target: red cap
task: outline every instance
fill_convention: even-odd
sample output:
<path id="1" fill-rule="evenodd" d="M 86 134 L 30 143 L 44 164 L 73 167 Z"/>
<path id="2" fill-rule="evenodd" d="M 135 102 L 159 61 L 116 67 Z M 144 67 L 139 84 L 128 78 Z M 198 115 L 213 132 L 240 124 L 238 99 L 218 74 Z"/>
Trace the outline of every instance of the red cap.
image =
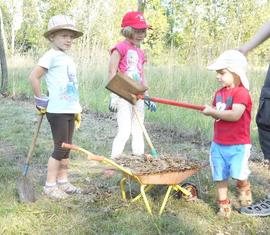
<path id="1" fill-rule="evenodd" d="M 125 27 L 129 26 L 135 29 L 146 29 L 150 27 L 146 22 L 145 20 L 142 12 L 135 11 L 133 12 L 127 12 L 124 16 L 122 20 L 122 22 L 121 27 Z"/>

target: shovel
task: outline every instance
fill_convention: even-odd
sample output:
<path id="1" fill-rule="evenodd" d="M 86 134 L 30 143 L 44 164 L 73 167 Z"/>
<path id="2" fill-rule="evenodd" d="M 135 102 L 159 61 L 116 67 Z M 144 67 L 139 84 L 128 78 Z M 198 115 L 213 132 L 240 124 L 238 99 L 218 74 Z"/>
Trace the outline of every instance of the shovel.
<path id="1" fill-rule="evenodd" d="M 202 111 L 204 108 L 204 106 L 196 105 L 187 103 L 172 101 L 174 100 L 165 99 L 154 97 L 149 97 L 145 98 L 143 94 L 148 88 L 142 85 L 125 75 L 121 73 L 117 73 L 110 81 L 107 85 L 106 88 L 129 102 L 134 105 L 138 99 L 146 99 L 155 102 L 169 105 L 198 110 Z"/>
<path id="2" fill-rule="evenodd" d="M 28 152 L 25 164 L 24 163 L 23 175 L 17 179 L 17 188 L 19 197 L 19 201 L 23 203 L 30 202 L 34 202 L 36 201 L 34 187 L 30 180 L 27 177 L 27 175 L 32 157 L 34 149 L 38 135 L 43 118 L 44 114 L 40 114 L 38 118 L 38 121 L 36 129 Z"/>
<path id="3" fill-rule="evenodd" d="M 137 95 L 142 95 L 148 89 L 147 87 L 140 84 L 126 75 L 120 72 L 118 72 L 110 81 L 107 85 L 106 88 L 114 93 L 115 93 L 132 104 L 136 104 L 137 98 L 136 94 Z M 158 157 L 157 152 L 154 147 L 146 130 L 144 125 L 137 112 L 136 107 L 132 107 L 135 114 L 137 120 L 142 130 L 146 140 L 150 148 L 150 154 L 154 157 Z"/>
<path id="4" fill-rule="evenodd" d="M 136 96 L 141 94 L 141 95 L 145 94 L 143 93 L 149 88 L 145 86 L 140 84 L 126 75 L 120 72 L 118 72 L 109 82 L 106 87 L 107 89 L 121 97 L 129 102 L 134 105 L 135 104 L 137 100 Z"/>

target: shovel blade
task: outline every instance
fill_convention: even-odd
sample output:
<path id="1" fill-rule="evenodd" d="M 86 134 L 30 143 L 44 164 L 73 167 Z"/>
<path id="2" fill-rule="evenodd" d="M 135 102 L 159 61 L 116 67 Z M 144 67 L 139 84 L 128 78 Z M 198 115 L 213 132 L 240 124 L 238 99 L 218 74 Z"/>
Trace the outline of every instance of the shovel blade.
<path id="1" fill-rule="evenodd" d="M 34 202 L 36 201 L 34 187 L 30 180 L 25 176 L 23 176 L 17 179 L 17 189 L 19 197 L 19 200 L 21 203 Z"/>
<path id="2" fill-rule="evenodd" d="M 121 97 L 129 102 L 134 105 L 136 103 L 137 99 L 136 95 L 142 95 L 148 89 L 146 86 L 142 85 L 126 75 L 122 73 L 118 72 L 109 82 L 106 87 L 107 89 Z"/>

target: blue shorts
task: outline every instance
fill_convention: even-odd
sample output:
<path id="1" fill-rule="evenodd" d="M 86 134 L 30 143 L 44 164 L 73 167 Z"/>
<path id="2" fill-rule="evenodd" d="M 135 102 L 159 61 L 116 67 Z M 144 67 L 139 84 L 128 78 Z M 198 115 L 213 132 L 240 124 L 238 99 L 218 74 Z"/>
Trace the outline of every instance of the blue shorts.
<path id="1" fill-rule="evenodd" d="M 226 145 L 218 144 L 212 141 L 210 152 L 210 164 L 212 173 L 212 177 L 214 181 L 221 181 L 226 180 L 230 177 L 239 180 L 244 180 L 248 179 L 250 172 L 248 165 L 248 160 L 250 156 L 250 150 L 251 146 L 250 144 L 230 145 Z"/>

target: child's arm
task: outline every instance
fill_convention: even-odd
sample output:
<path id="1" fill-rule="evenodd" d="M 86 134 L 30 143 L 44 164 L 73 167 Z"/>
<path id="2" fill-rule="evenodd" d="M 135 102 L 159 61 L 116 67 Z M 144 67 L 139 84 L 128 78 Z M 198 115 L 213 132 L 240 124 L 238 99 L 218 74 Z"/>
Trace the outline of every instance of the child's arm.
<path id="1" fill-rule="evenodd" d="M 246 106 L 242 104 L 233 104 L 232 109 L 230 110 L 226 110 L 220 111 L 215 109 L 215 108 L 208 105 L 205 105 L 205 109 L 202 112 L 203 114 L 207 116 L 211 116 L 216 119 L 221 119 L 221 120 L 234 122 L 239 120 L 243 114 L 246 108 Z"/>
<path id="2" fill-rule="evenodd" d="M 121 57 L 120 53 L 116 50 L 114 50 L 111 54 L 109 64 L 109 72 L 108 77 L 110 81 L 116 74 L 117 73 L 119 64 Z M 113 93 L 110 94 L 109 106 L 109 110 L 112 112 L 117 112 L 118 108 L 119 98 L 119 96 Z"/>
<path id="3" fill-rule="evenodd" d="M 118 67 L 120 60 L 121 57 L 119 52 L 116 50 L 114 50 L 111 55 L 110 57 L 109 66 L 109 80 L 110 80 L 114 77 L 118 70 Z"/>
<path id="4" fill-rule="evenodd" d="M 255 35 L 252 39 L 241 47 L 239 48 L 239 52 L 240 51 L 245 55 L 251 50 L 256 47 L 262 43 L 267 39 L 270 37 L 270 21 L 269 21 L 265 23 Z"/>
<path id="5" fill-rule="evenodd" d="M 41 97 L 40 80 L 45 73 L 46 73 L 46 69 L 42 67 L 38 66 L 36 66 L 31 73 L 29 78 L 30 80 L 30 82 L 32 86 L 32 88 L 36 97 Z"/>

